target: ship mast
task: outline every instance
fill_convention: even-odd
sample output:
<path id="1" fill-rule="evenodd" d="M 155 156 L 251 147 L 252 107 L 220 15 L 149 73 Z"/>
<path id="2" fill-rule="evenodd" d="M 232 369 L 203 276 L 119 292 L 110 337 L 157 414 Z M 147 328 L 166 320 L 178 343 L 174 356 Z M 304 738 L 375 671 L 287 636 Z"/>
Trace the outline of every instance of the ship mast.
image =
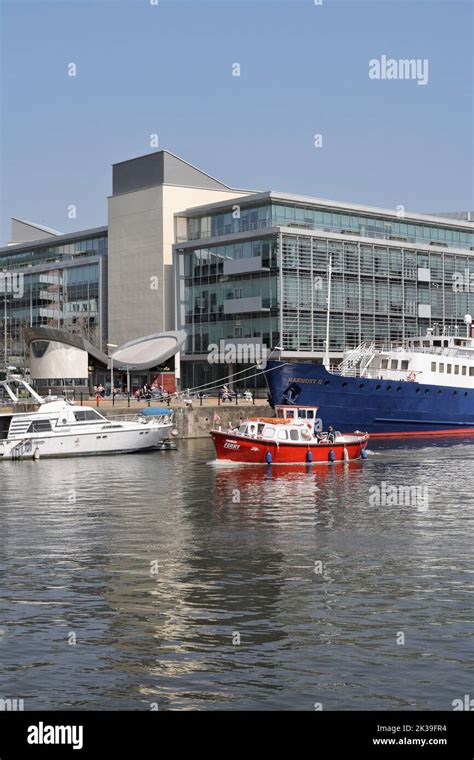
<path id="1" fill-rule="evenodd" d="M 326 326 L 326 336 L 325 357 L 325 361 L 324 363 L 327 370 L 329 371 L 330 366 L 329 351 L 329 340 L 330 320 L 331 298 L 331 289 L 332 267 L 332 252 L 329 252 L 328 266 L 327 273 L 327 297 L 326 301 L 327 305 Z"/>

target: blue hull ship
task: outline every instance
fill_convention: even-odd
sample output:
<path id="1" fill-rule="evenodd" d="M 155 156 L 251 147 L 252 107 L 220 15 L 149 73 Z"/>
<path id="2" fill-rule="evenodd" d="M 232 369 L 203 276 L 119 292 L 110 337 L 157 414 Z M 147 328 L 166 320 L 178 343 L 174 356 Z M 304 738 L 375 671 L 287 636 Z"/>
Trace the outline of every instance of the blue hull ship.
<path id="1" fill-rule="evenodd" d="M 383 351 L 357 348 L 335 371 L 329 371 L 321 364 L 268 361 L 265 375 L 273 405 L 318 406 L 323 429 L 329 425 L 344 432 L 361 431 L 368 432 L 373 436 L 390 437 L 401 436 L 464 435 L 474 433 L 474 341 L 467 339 L 436 337 L 413 339 L 407 347 Z"/>

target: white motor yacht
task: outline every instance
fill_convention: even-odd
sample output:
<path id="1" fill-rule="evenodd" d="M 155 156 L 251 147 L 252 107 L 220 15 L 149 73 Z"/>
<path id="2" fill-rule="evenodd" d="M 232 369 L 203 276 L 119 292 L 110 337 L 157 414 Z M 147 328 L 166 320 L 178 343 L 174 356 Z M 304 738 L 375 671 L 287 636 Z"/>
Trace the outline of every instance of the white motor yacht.
<path id="1" fill-rule="evenodd" d="M 153 407 L 147 408 L 142 413 L 105 418 L 97 409 L 86 406 L 77 406 L 65 399 L 56 397 L 41 397 L 25 380 L 15 379 L 0 382 L 4 398 L 8 397 L 14 409 L 21 401 L 37 404 L 35 411 L 0 413 L 0 460 L 35 459 L 46 457 L 62 457 L 134 452 L 157 448 L 172 448 L 171 444 L 167 445 L 173 425 L 173 414 L 171 410 Z"/>

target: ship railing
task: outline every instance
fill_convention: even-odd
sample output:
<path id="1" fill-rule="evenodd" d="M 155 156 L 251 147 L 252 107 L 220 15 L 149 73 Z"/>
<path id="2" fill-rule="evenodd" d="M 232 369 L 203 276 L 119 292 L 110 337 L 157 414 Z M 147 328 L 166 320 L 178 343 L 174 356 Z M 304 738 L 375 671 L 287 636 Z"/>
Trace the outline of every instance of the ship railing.
<path id="1" fill-rule="evenodd" d="M 362 375 L 359 368 L 351 368 L 342 372 L 338 368 L 331 373 L 333 374 L 346 377 L 355 377 L 363 379 L 379 379 L 387 382 L 394 381 L 409 381 L 409 372 L 406 370 L 401 370 L 383 369 L 379 368 L 375 369 L 366 369 Z M 387 376 L 388 373 L 391 376 Z"/>
<path id="2" fill-rule="evenodd" d="M 367 366 L 373 358 L 375 351 L 374 343 L 368 343 L 364 341 L 355 348 L 346 353 L 339 366 L 340 372 L 345 372 L 351 369 L 354 369 L 361 365 Z"/>

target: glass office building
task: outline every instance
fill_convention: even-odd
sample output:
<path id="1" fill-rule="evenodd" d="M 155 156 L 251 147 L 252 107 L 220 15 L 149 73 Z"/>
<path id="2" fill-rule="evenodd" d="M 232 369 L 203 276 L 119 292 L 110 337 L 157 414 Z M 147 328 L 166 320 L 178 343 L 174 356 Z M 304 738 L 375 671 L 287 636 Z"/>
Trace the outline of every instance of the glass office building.
<path id="1" fill-rule="evenodd" d="M 261 342 L 269 349 L 279 347 L 282 358 L 321 361 L 325 352 L 329 265 L 331 269 L 331 294 L 329 350 L 336 363 L 344 351 L 364 341 L 397 342 L 428 329 L 465 334 L 464 314 L 474 312 L 474 225 L 467 221 L 356 206 L 269 192 L 252 195 L 211 206 L 189 209 L 178 216 L 178 234 L 175 246 L 177 328 L 187 332 L 186 352 L 183 356 L 182 386 L 195 387 L 229 375 L 229 365 L 208 363 L 209 345 L 224 342 Z M 246 381 L 236 385 L 260 385 L 261 375 Z M 249 366 L 242 364 L 231 367 L 235 374 Z M 471 294 L 469 284 L 471 272 L 473 285 Z"/>
<path id="2" fill-rule="evenodd" d="M 0 346 L 4 366 L 10 364 L 23 369 L 27 367 L 27 354 L 25 336 L 25 329 L 29 327 L 47 326 L 82 335 L 94 345 L 103 349 L 107 340 L 106 296 L 107 292 L 107 227 L 103 227 L 74 234 L 59 235 L 42 240 L 12 245 L 0 248 Z"/>

